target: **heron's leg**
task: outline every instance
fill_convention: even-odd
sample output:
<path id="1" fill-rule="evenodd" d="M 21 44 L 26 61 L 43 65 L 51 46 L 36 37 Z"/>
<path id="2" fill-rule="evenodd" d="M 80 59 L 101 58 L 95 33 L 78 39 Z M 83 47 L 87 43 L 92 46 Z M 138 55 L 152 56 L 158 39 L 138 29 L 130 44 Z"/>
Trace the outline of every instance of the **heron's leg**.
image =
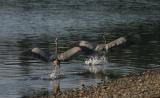
<path id="1" fill-rule="evenodd" d="M 54 65 L 53 68 L 54 73 L 56 74 L 60 74 L 60 65 Z"/>

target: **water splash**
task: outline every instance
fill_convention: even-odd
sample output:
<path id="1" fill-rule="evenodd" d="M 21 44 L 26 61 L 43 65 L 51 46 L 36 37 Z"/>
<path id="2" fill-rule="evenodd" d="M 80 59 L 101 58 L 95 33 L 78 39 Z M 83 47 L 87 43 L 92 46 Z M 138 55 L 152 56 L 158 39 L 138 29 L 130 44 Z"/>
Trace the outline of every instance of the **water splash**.
<path id="1" fill-rule="evenodd" d="M 86 68 L 89 72 L 93 73 L 97 74 L 96 73 L 100 72 L 105 73 L 105 65 L 100 65 L 102 66 L 98 65 L 94 65 L 90 66 L 85 66 L 85 70 Z"/>
<path id="2" fill-rule="evenodd" d="M 89 72 L 93 73 L 104 72 L 107 64 L 108 64 L 108 62 L 105 56 L 91 56 L 90 58 L 85 60 L 85 65 L 86 63 L 85 69 L 89 70 Z"/>
<path id="3" fill-rule="evenodd" d="M 91 56 L 90 58 L 85 60 L 85 64 L 88 65 L 102 65 L 107 63 L 106 57 L 104 56 Z"/>
<path id="4" fill-rule="evenodd" d="M 49 74 L 49 78 L 52 79 L 58 79 L 63 77 L 63 73 L 59 70 L 61 69 L 55 69 Z"/>

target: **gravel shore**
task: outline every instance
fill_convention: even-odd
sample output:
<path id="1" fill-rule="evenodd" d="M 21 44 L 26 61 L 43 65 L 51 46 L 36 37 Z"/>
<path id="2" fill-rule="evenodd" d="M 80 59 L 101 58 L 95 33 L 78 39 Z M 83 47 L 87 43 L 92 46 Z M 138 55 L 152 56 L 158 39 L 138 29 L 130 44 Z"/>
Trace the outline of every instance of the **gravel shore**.
<path id="1" fill-rule="evenodd" d="M 82 88 L 70 90 L 62 91 L 64 92 L 59 91 L 57 94 L 53 95 L 47 95 L 39 97 L 38 98 L 160 98 L 160 71 L 149 71 L 136 75 L 130 75 L 122 77 L 116 80 L 112 80 L 108 82 L 103 82 L 99 84 L 90 86 L 82 86 Z M 38 97 L 31 97 L 33 98 L 37 98 Z"/>

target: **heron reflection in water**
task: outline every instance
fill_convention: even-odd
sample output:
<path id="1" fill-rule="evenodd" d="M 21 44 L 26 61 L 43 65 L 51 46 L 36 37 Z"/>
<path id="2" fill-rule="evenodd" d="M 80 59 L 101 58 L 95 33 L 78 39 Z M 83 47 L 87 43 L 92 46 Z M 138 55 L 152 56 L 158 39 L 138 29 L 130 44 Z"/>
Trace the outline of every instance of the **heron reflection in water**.
<path id="1" fill-rule="evenodd" d="M 87 56 L 100 55 L 105 51 L 105 52 L 109 50 L 109 49 L 122 44 L 126 43 L 126 41 L 127 41 L 125 37 L 121 37 L 109 43 L 106 43 L 106 40 L 105 43 L 101 44 L 94 45 L 91 43 L 87 41 L 80 41 L 78 45 L 68 50 L 63 53 L 58 53 L 58 42 L 56 38 L 56 49 L 55 53 L 56 53 L 55 55 L 51 55 L 51 54 L 45 52 L 39 48 L 35 48 L 31 49 L 30 53 L 34 55 L 33 56 L 37 57 L 42 60 L 46 62 L 51 62 L 54 66 L 54 70 L 60 69 L 60 65 L 62 61 L 63 62 L 69 60 L 73 57 L 79 54 L 80 53 L 82 53 Z M 87 63 L 90 64 L 92 63 Z"/>

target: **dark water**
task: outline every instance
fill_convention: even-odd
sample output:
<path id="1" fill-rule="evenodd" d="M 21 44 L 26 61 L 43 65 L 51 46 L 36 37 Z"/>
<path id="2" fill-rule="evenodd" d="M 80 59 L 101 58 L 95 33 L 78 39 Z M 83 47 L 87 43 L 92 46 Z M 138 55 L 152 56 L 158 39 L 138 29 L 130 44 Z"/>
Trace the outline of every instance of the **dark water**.
<path id="1" fill-rule="evenodd" d="M 84 84 L 89 85 L 100 82 L 100 81 L 114 78 L 132 73 L 143 72 L 141 71 L 152 69 L 154 70 L 159 69 L 160 65 L 160 2 L 159 0 L 111 0 L 22 0 L 1 0 L 0 3 L 0 98 L 14 98 L 21 97 L 44 91 L 53 91 L 55 85 L 59 85 L 62 90 L 69 88 L 77 88 Z M 85 64 L 84 63 L 85 57 L 74 58 L 74 60 L 63 63 L 62 67 L 64 78 L 56 80 L 49 80 L 49 75 L 52 70 L 52 65 L 44 63 L 36 59 L 22 55 L 21 53 L 26 50 L 35 47 L 39 47 L 47 51 L 48 50 L 53 52 L 55 44 L 54 43 L 55 37 L 59 36 L 60 52 L 64 51 L 80 40 L 86 40 L 95 43 L 100 43 L 104 42 L 102 37 L 105 33 L 108 42 L 113 40 L 118 37 L 126 35 L 130 36 L 128 41 L 135 42 L 125 48 L 119 48 L 112 51 L 107 55 L 108 61 L 102 73 L 96 74 L 90 72 L 84 68 Z"/>

